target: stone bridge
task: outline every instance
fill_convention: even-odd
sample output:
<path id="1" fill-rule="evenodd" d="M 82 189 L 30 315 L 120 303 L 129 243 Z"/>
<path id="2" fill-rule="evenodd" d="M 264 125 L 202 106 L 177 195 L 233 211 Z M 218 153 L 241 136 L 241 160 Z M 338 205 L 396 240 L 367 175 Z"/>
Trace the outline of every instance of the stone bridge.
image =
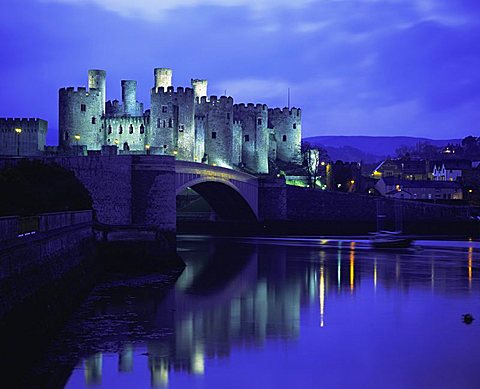
<path id="1" fill-rule="evenodd" d="M 201 195 L 212 207 L 220 220 L 243 221 L 257 221 L 259 216 L 258 207 L 258 179 L 254 176 L 229 169 L 191 162 L 177 161 L 172 157 L 166 156 L 127 155 L 82 157 L 57 157 L 48 159 L 73 172 L 91 193 L 98 219 L 101 223 L 112 224 L 139 224 L 154 225 L 165 231 L 176 231 L 176 196 L 186 188 L 191 188 Z"/>

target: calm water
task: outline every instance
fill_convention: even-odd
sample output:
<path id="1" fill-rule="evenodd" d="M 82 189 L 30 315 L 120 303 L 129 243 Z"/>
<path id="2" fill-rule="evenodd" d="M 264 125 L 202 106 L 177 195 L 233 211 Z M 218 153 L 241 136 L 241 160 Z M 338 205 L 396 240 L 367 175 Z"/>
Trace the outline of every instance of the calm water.
<path id="1" fill-rule="evenodd" d="M 127 284 L 115 283 L 97 289 L 62 335 L 52 357 L 58 364 L 71 365 L 67 388 L 250 388 L 383 387 L 466 388 L 480 386 L 478 370 L 480 354 L 480 244 L 473 242 L 418 241 L 415 249 L 395 252 L 370 250 L 362 240 L 280 239 L 222 239 L 183 237 L 178 244 L 187 267 L 176 283 L 165 293 L 156 287 L 159 279 L 150 277 Z M 463 313 L 470 313 L 477 318 L 470 326 L 462 322 Z"/>

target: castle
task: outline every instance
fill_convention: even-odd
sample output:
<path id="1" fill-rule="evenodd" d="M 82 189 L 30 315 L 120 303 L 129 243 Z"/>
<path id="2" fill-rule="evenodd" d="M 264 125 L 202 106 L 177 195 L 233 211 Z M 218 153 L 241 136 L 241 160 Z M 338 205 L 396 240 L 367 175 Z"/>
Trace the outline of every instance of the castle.
<path id="1" fill-rule="evenodd" d="M 272 109 L 263 104 L 235 104 L 232 97 L 207 96 L 207 80 L 191 79 L 191 88 L 179 87 L 175 89 L 172 85 L 172 69 L 157 67 L 154 71 L 154 85 L 151 91 L 150 109 L 144 110 L 144 104 L 137 101 L 137 82 L 133 80 L 121 80 L 122 100 L 106 101 L 106 72 L 102 70 L 88 70 L 88 87 L 68 87 L 59 89 L 59 143 L 61 151 L 79 148 L 90 150 L 102 150 L 115 145 L 119 153 L 139 153 L 173 155 L 180 160 L 208 163 L 212 165 L 232 168 L 239 167 L 258 174 L 268 173 L 269 160 L 300 163 L 301 129 L 301 110 L 294 108 Z"/>

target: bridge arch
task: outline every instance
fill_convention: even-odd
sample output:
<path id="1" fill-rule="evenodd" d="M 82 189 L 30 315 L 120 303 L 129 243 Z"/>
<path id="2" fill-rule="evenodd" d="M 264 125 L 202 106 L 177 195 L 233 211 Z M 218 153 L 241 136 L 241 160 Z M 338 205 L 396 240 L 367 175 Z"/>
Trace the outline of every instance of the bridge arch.
<path id="1" fill-rule="evenodd" d="M 180 162 L 176 160 L 176 186 L 175 191 L 177 196 L 188 188 L 199 194 L 210 206 L 213 209 L 220 220 L 239 221 L 243 221 L 254 222 L 258 220 L 258 182 L 256 178 L 248 174 L 229 169 L 196 163 Z"/>

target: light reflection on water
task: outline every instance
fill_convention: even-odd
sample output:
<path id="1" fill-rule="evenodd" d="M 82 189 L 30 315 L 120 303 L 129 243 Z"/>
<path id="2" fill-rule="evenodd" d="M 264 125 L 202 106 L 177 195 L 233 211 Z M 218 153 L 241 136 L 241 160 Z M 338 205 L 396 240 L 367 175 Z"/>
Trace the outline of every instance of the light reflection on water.
<path id="1" fill-rule="evenodd" d="M 66 388 L 178 388 L 237 388 L 345 386 L 392 387 L 476 387 L 476 365 L 480 357 L 480 320 L 468 325 L 462 324 L 461 315 L 468 312 L 480 318 L 479 293 L 479 242 L 416 241 L 416 248 L 399 251 L 371 250 L 365 240 L 295 239 L 223 239 L 184 237 L 178 244 L 187 267 L 174 286 L 165 296 L 159 297 L 145 288 L 129 289 L 126 296 L 109 295 L 108 288 L 103 290 L 101 297 L 93 296 L 89 317 L 70 333 L 82 357 L 69 379 Z"/>

